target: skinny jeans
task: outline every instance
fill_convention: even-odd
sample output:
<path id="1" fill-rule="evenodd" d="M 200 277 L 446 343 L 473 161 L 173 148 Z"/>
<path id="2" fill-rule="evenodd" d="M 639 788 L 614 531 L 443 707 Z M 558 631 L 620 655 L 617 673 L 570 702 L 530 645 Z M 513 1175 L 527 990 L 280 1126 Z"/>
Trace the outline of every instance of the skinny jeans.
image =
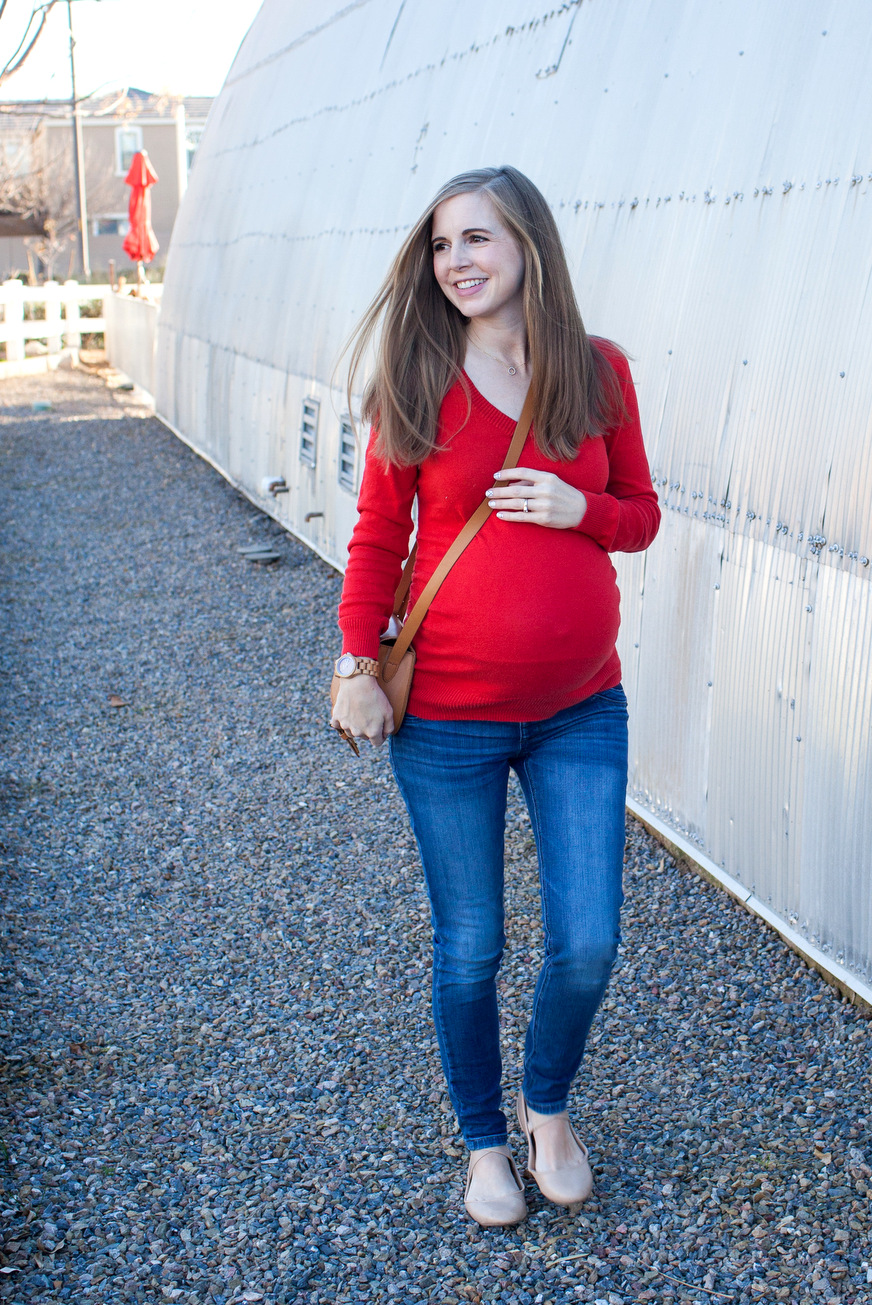
<path id="1" fill-rule="evenodd" d="M 432 982 L 434 1020 L 444 1074 L 463 1137 L 469 1149 L 507 1144 L 507 1119 L 501 1108 L 502 1069 L 496 980 L 504 949 L 504 837 L 509 771 L 516 771 L 525 797 L 537 849 L 544 946 L 525 1042 L 523 1089 L 528 1106 L 544 1115 L 564 1111 L 596 1010 L 604 995 L 619 943 L 627 769 L 627 711 L 624 690 L 617 685 L 541 721 L 431 720 L 408 715 L 390 743 L 391 764 L 418 843 L 430 902 L 434 939 Z"/>

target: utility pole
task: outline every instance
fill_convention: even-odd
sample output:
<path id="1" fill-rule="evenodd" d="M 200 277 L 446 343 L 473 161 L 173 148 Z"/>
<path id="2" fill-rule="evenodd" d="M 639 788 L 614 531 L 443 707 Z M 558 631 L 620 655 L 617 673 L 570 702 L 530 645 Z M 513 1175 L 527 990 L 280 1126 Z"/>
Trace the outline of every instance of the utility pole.
<path id="1" fill-rule="evenodd" d="M 71 86 L 72 95 L 71 102 L 73 121 L 74 147 L 74 166 L 79 244 L 82 273 L 85 278 L 90 277 L 90 267 L 84 158 L 83 137 L 81 115 L 76 88 L 74 54 L 75 43 L 73 34 L 72 15 L 72 0 L 67 0 L 70 54 Z"/>

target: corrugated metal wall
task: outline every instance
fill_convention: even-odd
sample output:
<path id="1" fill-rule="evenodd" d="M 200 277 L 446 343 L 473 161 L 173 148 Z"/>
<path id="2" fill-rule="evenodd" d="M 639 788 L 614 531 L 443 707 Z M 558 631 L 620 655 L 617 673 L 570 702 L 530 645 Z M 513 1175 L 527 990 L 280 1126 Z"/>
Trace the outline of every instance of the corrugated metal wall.
<path id="1" fill-rule="evenodd" d="M 661 536 L 646 556 L 617 559 L 623 594 L 622 658 L 633 709 L 631 803 L 810 952 L 867 996 L 872 975 L 872 680 L 867 667 L 872 638 L 872 192 L 872 10 L 865 0 L 709 0 L 598 0 L 550 5 L 529 0 L 361 0 L 344 4 L 265 0 L 210 117 L 171 244 L 158 344 L 157 406 L 172 426 L 257 498 L 263 476 L 283 475 L 292 490 L 263 506 L 340 566 L 354 518 L 356 469 L 341 455 L 343 399 L 330 380 L 342 341 L 374 291 L 408 225 L 444 178 L 469 167 L 509 161 L 532 175 L 558 213 L 588 329 L 618 339 L 632 354 L 652 467 L 666 513 Z"/>

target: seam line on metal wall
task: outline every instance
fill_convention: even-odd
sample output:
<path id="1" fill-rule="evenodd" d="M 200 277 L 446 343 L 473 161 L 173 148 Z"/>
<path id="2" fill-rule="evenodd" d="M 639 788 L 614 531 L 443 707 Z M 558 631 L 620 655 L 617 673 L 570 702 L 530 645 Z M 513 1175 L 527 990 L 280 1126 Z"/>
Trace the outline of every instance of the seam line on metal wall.
<path id="1" fill-rule="evenodd" d="M 201 249 L 228 248 L 247 240 L 268 240 L 289 243 L 305 243 L 327 238 L 367 235 L 400 234 L 410 229 L 411 223 L 390 227 L 325 228 L 320 231 L 303 234 L 292 234 L 282 231 L 268 231 L 254 230 L 240 233 L 229 240 L 191 240 L 174 242 L 174 248 Z M 590 207 L 596 210 L 605 208 L 607 201 L 576 200 L 559 200 L 552 204 L 553 209 L 571 208 L 574 212 L 585 211 Z M 658 198 L 654 203 L 655 210 L 660 204 L 673 203 L 671 195 Z M 611 209 L 619 209 L 627 205 L 627 200 L 610 201 Z M 678 198 L 691 203 L 696 202 L 696 195 L 686 196 L 683 191 Z M 634 209 L 642 203 L 638 199 L 629 202 L 629 209 Z M 732 197 L 728 195 L 724 203 L 730 203 Z M 652 202 L 649 198 L 644 201 L 646 207 Z M 867 179 L 872 183 L 872 172 Z M 239 145 L 239 151 L 248 147 Z M 799 189 L 804 189 L 804 183 Z"/>
<path id="2" fill-rule="evenodd" d="M 580 7 L 582 0 L 569 0 L 566 4 L 517 27 L 509 26 L 489 38 L 458 51 L 445 55 L 438 63 L 426 64 L 400 78 L 385 84 L 362 96 L 343 104 L 323 106 L 312 113 L 291 120 L 264 136 L 251 139 L 243 145 L 227 147 L 209 152 L 209 157 L 216 157 L 259 144 L 275 137 L 297 125 L 301 125 L 329 113 L 341 113 L 360 106 L 425 74 L 434 72 L 449 62 L 456 62 L 488 49 L 501 40 L 533 30 L 540 25 Z M 278 59 L 322 30 L 337 19 L 370 2 L 370 0 L 359 0 L 326 23 L 299 38 L 281 51 L 235 77 L 228 78 L 224 86 L 234 85 L 261 67 Z"/>
<path id="3" fill-rule="evenodd" d="M 695 510 L 677 503 L 670 503 L 665 497 L 657 495 L 661 508 L 723 531 L 732 536 L 752 539 L 759 543 L 775 546 L 798 557 L 808 556 L 803 552 L 789 548 L 787 540 L 795 540 L 797 545 L 805 543 L 813 560 L 827 562 L 845 559 L 857 562 L 865 569 L 870 566 L 870 556 L 856 548 L 850 549 L 836 542 L 827 545 L 827 537 L 810 530 L 791 531 L 786 522 L 776 517 L 774 528 L 772 514 L 739 507 L 734 510 L 734 520 L 728 520 L 727 512 L 731 510 L 731 504 L 726 504 L 727 511 L 721 513 Z M 756 519 L 760 524 L 757 529 L 763 531 L 773 529 L 773 537 L 767 539 L 763 533 L 753 533 L 752 524 Z M 667 482 L 652 476 L 654 486 Z M 858 572 L 872 578 L 872 572 Z M 744 520 L 745 529 L 739 529 Z"/>
<path id="4" fill-rule="evenodd" d="M 233 77 L 228 77 L 224 86 L 237 84 L 252 74 L 269 65 L 299 47 L 337 22 L 341 21 L 351 13 L 369 4 L 372 0 L 354 0 L 352 2 L 317 26 L 309 29 L 280 50 L 270 55 Z"/>
<path id="5" fill-rule="evenodd" d="M 198 240 L 180 241 L 174 244 L 174 248 L 194 249 L 199 248 L 207 249 L 230 248 L 244 241 L 251 240 L 266 240 L 281 241 L 285 243 L 306 243 L 330 237 L 347 237 L 359 235 L 394 235 L 401 234 L 409 229 L 412 224 L 408 223 L 401 226 L 345 229 L 332 228 L 305 235 L 294 235 L 283 232 L 251 231 L 241 233 L 232 239 L 224 241 L 210 241 Z"/>

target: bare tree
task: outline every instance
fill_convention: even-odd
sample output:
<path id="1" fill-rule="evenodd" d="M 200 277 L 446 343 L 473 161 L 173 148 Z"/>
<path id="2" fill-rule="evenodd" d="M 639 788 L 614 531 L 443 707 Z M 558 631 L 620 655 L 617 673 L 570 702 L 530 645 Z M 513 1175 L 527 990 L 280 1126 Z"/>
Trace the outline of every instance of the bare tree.
<path id="1" fill-rule="evenodd" d="M 4 147 L 0 155 L 0 211 L 17 214 L 24 218 L 40 218 L 42 214 L 43 192 L 40 175 L 29 167 L 22 167 L 22 161 L 27 164 L 28 145 L 24 138 L 17 142 L 8 138 L 0 143 Z M 13 151 L 16 143 L 19 147 L 19 158 Z"/>
<path id="2" fill-rule="evenodd" d="M 21 68 L 33 50 L 42 34 L 50 12 L 60 0 L 45 0 L 45 2 L 33 7 L 25 29 L 14 52 L 0 72 L 0 85 Z M 0 0 L 0 22 L 2 22 L 8 0 Z"/>
<path id="3" fill-rule="evenodd" d="M 30 255 L 35 255 L 43 266 L 45 277 L 53 276 L 57 262 L 72 252 L 78 223 L 71 142 L 67 132 L 47 131 L 38 125 L 22 131 L 20 158 L 0 150 L 0 210 L 33 219 L 41 234 L 27 237 L 25 243 Z M 113 178 L 89 180 L 89 198 L 98 212 L 103 208 L 117 206 Z"/>

